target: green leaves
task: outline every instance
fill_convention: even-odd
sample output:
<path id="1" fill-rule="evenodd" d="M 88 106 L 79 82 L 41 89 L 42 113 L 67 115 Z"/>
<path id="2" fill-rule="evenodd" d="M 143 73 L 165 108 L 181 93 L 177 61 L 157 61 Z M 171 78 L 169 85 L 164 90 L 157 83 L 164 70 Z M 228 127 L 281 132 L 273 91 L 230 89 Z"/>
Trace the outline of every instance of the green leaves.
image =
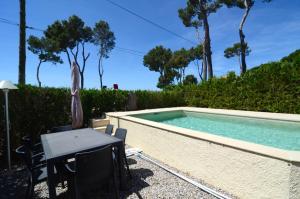
<path id="1" fill-rule="evenodd" d="M 83 42 L 87 42 L 91 41 L 92 37 L 92 31 L 90 27 L 86 26 L 84 22 L 78 17 L 78 16 L 74 15 L 65 20 L 59 21 L 55 21 L 52 25 L 48 26 L 47 30 L 44 32 L 46 39 L 48 39 L 55 48 L 56 46 L 56 51 L 61 52 L 65 51 L 68 49 L 72 49 L 76 47 L 78 43 Z"/>
<path id="2" fill-rule="evenodd" d="M 60 57 L 55 51 L 55 49 L 53 49 L 51 43 L 50 45 L 50 41 L 43 37 L 41 39 L 37 37 L 33 36 L 30 36 L 28 39 L 28 48 L 30 51 L 38 56 L 41 62 L 51 62 L 54 64 L 59 63 L 63 63 L 63 62 Z"/>
<path id="3" fill-rule="evenodd" d="M 227 58 L 231 58 L 235 56 L 238 56 L 238 58 L 241 54 L 241 44 L 239 43 L 235 43 L 233 46 L 228 48 L 224 50 L 224 56 Z M 245 53 L 246 51 L 245 55 L 248 56 L 250 54 L 251 50 L 248 46 L 246 42 L 245 47 Z"/>
<path id="4" fill-rule="evenodd" d="M 178 15 L 181 20 L 186 27 L 193 27 L 197 29 L 203 25 L 203 19 L 207 16 L 212 13 L 215 13 L 221 6 L 222 5 L 219 0 L 202 0 L 204 1 L 198 0 L 188 0 L 185 8 L 179 9 L 178 11 Z"/>
<path id="5" fill-rule="evenodd" d="M 178 73 L 174 68 L 171 62 L 176 61 L 171 59 L 175 59 L 171 50 L 163 47 L 164 46 L 156 46 L 156 47 L 148 52 L 144 57 L 143 62 L 144 66 L 148 67 L 150 71 L 160 72 L 160 75 L 157 86 L 159 88 L 164 88 L 169 85 L 173 83 L 175 77 L 178 77 Z M 176 59 L 178 58 L 177 56 Z"/>
<path id="6" fill-rule="evenodd" d="M 193 75 L 187 75 L 183 81 L 183 84 L 186 85 L 193 84 L 197 84 L 198 83 L 197 78 Z"/>
<path id="7" fill-rule="evenodd" d="M 111 31 L 108 23 L 102 20 L 100 20 L 100 21 L 96 23 L 94 28 L 93 31 L 92 43 L 100 48 L 99 49 L 98 53 L 99 55 L 105 58 L 108 58 L 109 53 L 115 46 L 115 37 L 113 32 Z"/>

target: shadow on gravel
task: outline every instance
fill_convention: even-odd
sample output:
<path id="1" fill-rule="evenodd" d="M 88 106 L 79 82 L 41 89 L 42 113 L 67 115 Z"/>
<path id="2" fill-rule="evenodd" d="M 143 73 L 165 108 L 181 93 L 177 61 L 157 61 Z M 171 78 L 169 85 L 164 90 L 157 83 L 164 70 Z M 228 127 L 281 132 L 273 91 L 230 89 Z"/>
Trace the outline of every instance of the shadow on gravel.
<path id="1" fill-rule="evenodd" d="M 136 160 L 131 158 L 127 158 L 128 162 L 128 166 L 129 165 L 137 164 L 137 161 Z"/>
<path id="2" fill-rule="evenodd" d="M 25 198 L 25 191 L 26 193 L 28 175 L 26 169 L 18 167 L 14 167 L 11 174 L 4 170 L 0 171 L 0 199 L 20 199 Z M 120 198 L 127 198 L 129 195 L 134 194 L 139 198 L 142 199 L 140 192 L 143 189 L 150 186 L 145 180 L 149 177 L 153 176 L 155 174 L 149 169 L 140 168 L 136 169 L 129 169 L 132 175 L 132 179 L 128 180 L 129 190 L 125 191 L 120 191 Z M 48 192 L 46 183 L 38 185 L 39 187 L 35 190 L 34 199 L 48 199 L 48 194 L 44 192 Z M 91 193 L 96 197 L 90 197 L 94 199 L 103 198 L 112 198 L 111 194 L 114 190 L 107 190 L 107 188 L 104 188 L 107 194 L 110 193 L 107 195 L 101 191 L 99 191 L 103 193 L 99 193 L 98 191 Z M 64 199 L 70 198 L 67 188 L 56 197 L 59 199 Z M 128 158 L 128 165 L 138 164 L 136 160 Z"/>
<path id="3" fill-rule="evenodd" d="M 11 173 L 10 173 L 5 170 L 0 171 L 0 198 L 3 199 L 25 198 L 25 193 L 27 185 L 27 174 L 25 169 L 21 168 L 13 167 L 13 169 Z"/>
<path id="4" fill-rule="evenodd" d="M 133 193 L 139 198 L 142 199 L 142 197 L 140 193 L 139 192 L 143 189 L 149 186 L 150 186 L 145 180 L 146 178 L 154 175 L 154 173 L 149 169 L 140 168 L 138 169 L 132 169 L 130 170 L 132 175 L 131 186 L 131 188 L 127 191 L 121 192 L 121 199 L 126 198 Z M 128 161 L 129 163 L 129 160 Z"/>

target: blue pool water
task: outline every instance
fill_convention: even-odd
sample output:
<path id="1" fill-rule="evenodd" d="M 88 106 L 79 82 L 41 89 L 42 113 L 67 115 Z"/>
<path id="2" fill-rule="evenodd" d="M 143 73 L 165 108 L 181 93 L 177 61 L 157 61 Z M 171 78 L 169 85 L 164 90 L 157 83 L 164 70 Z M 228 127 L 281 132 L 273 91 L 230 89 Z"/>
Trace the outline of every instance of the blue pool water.
<path id="1" fill-rule="evenodd" d="M 141 118 L 162 123 L 195 130 L 212 134 L 231 138 L 250 142 L 264 145 L 283 149 L 300 151 L 300 123 L 284 121 L 263 119 L 243 117 L 223 115 L 189 112 L 178 111 L 174 112 L 165 112 L 150 114 L 136 115 L 135 117 Z"/>

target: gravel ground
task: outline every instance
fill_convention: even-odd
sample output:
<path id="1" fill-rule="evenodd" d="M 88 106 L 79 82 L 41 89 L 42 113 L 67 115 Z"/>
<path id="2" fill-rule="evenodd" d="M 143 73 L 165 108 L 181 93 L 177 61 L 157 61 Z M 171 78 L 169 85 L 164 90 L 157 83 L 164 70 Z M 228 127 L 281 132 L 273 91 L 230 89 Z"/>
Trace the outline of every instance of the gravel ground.
<path id="1" fill-rule="evenodd" d="M 120 193 L 122 198 L 137 199 L 146 198 L 200 198 L 211 199 L 215 197 L 207 193 L 162 169 L 154 164 L 135 156 L 128 158 L 130 169 L 133 179 L 129 182 L 131 188 L 127 191 Z M 26 173 L 24 169 L 16 167 L 14 167 L 13 171 L 10 175 L 5 171 L 0 171 L 0 198 L 3 199 L 24 198 L 26 187 Z M 44 199 L 48 198 L 48 192 L 46 182 L 35 185 L 35 198 L 40 199 Z M 58 198 L 67 198 L 67 188 L 57 187 Z M 105 198 L 111 198 L 110 195 L 104 194 L 97 191 L 97 195 L 92 192 L 92 199 Z M 182 174 L 182 173 L 172 168 L 171 169 L 173 170 Z M 200 180 L 194 179 L 198 182 L 202 182 Z"/>

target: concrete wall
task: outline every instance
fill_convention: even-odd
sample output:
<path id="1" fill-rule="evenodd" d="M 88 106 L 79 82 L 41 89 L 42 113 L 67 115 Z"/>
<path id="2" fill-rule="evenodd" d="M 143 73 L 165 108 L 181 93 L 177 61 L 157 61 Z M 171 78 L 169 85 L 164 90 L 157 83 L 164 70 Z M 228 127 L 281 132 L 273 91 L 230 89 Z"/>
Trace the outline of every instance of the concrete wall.
<path id="1" fill-rule="evenodd" d="M 260 198 L 300 198 L 300 164 L 251 152 L 209 141 L 178 133 L 164 129 L 127 120 L 126 118 L 110 116 L 111 123 L 117 127 L 127 128 L 128 132 L 126 141 L 130 146 L 141 148 L 143 152 L 155 158 L 192 176 L 203 180 L 207 183 L 220 188 L 238 197 L 247 199 Z"/>

